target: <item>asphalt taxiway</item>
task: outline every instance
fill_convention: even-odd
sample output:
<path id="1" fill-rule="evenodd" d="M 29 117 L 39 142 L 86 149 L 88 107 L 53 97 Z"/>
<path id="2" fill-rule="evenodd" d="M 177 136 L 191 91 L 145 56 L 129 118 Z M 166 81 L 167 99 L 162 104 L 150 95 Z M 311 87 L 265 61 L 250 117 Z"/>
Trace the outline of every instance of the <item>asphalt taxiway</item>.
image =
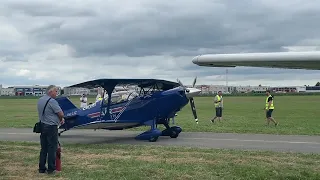
<path id="1" fill-rule="evenodd" d="M 159 137 L 158 141 L 154 142 L 143 141 L 135 140 L 134 137 L 142 132 L 134 131 L 114 131 L 96 130 L 98 131 L 90 130 L 71 130 L 63 133 L 59 138 L 59 139 L 62 144 L 69 143 L 75 143 L 98 144 L 104 143 L 113 144 L 111 143 L 120 144 L 133 144 L 158 145 L 175 146 L 202 147 L 224 149 L 234 149 L 257 150 L 266 150 L 275 151 L 292 152 L 315 153 L 320 153 L 320 136 L 285 135 L 257 134 L 244 134 L 222 133 L 193 133 L 181 132 L 178 138 L 163 137 Z M 32 133 L 32 129 L 18 128 L 2 128 L 0 131 L 0 141 L 24 141 L 39 142 L 39 134 Z"/>

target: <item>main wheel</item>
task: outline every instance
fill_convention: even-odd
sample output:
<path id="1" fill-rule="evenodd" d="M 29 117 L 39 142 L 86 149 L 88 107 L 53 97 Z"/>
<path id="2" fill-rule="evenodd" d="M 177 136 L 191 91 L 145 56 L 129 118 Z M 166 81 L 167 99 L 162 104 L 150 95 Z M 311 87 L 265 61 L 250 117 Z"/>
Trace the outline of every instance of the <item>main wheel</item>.
<path id="1" fill-rule="evenodd" d="M 153 142 L 157 141 L 158 137 L 159 136 L 152 136 L 149 140 L 149 142 Z"/>
<path id="2" fill-rule="evenodd" d="M 176 138 L 180 135 L 179 134 L 177 131 L 173 130 L 172 129 L 170 136 L 172 138 Z"/>

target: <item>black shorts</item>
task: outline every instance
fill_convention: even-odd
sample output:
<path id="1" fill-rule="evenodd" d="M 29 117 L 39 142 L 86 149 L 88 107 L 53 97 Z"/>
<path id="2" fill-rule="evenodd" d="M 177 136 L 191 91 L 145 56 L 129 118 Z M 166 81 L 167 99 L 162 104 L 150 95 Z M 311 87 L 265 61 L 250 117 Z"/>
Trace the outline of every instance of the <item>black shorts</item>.
<path id="1" fill-rule="evenodd" d="M 273 109 L 268 109 L 270 110 L 266 111 L 266 116 L 267 118 L 272 117 L 272 115 Z"/>
<path id="2" fill-rule="evenodd" d="M 216 117 L 222 117 L 222 107 L 218 107 L 217 109 L 216 107 Z"/>

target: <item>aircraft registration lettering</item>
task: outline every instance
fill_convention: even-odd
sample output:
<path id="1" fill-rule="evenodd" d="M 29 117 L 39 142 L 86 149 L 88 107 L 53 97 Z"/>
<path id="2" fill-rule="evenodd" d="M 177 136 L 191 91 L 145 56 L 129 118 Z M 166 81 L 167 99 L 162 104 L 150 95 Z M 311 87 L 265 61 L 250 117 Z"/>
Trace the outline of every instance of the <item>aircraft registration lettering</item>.
<path id="1" fill-rule="evenodd" d="M 65 115 L 67 116 L 72 116 L 76 115 L 77 111 L 72 111 L 74 112 L 70 112 Z"/>
<path id="2" fill-rule="evenodd" d="M 83 110 L 85 110 L 95 107 L 97 103 L 96 102 L 87 106 L 83 107 Z"/>

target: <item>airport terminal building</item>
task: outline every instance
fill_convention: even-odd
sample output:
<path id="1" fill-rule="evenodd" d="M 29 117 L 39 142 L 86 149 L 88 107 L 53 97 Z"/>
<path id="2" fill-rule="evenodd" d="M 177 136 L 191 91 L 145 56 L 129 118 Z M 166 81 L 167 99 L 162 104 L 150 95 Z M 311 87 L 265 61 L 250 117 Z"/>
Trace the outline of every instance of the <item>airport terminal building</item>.
<path id="1" fill-rule="evenodd" d="M 320 86 L 288 86 L 284 87 L 271 87 L 270 90 L 276 93 L 280 93 L 297 92 L 299 93 L 308 92 L 312 93 L 316 92 L 320 92 Z"/>
<path id="2" fill-rule="evenodd" d="M 270 87 L 266 86 L 234 86 L 216 85 L 200 85 L 196 87 L 202 90 L 201 94 L 217 94 L 220 90 L 223 94 L 236 93 L 249 93 L 253 92 L 258 93 L 263 93 Z"/>
<path id="3" fill-rule="evenodd" d="M 30 86 L 16 86 L 5 88 L 0 85 L 0 95 L 3 96 L 41 96 L 45 94 L 46 92 L 46 88 L 49 86 L 42 86 L 38 85 Z M 58 87 L 58 95 L 62 94 L 61 93 L 61 87 Z"/>
<path id="4" fill-rule="evenodd" d="M 217 94 L 218 91 L 222 91 L 223 94 L 238 93 L 264 93 L 268 88 L 274 93 L 309 93 L 320 92 L 320 86 L 283 86 L 279 87 L 259 86 L 236 86 L 214 85 L 198 85 L 195 87 L 202 90 L 201 94 Z M 33 85 L 35 86 L 15 86 L 4 88 L 0 83 L 0 96 L 41 96 L 45 94 L 47 86 Z M 102 92 L 101 88 L 88 89 L 86 88 L 64 88 L 58 87 L 58 95 L 63 94 L 69 96 L 81 96 L 82 94 L 91 95 L 96 95 Z M 133 89 L 132 87 L 128 89 Z"/>

